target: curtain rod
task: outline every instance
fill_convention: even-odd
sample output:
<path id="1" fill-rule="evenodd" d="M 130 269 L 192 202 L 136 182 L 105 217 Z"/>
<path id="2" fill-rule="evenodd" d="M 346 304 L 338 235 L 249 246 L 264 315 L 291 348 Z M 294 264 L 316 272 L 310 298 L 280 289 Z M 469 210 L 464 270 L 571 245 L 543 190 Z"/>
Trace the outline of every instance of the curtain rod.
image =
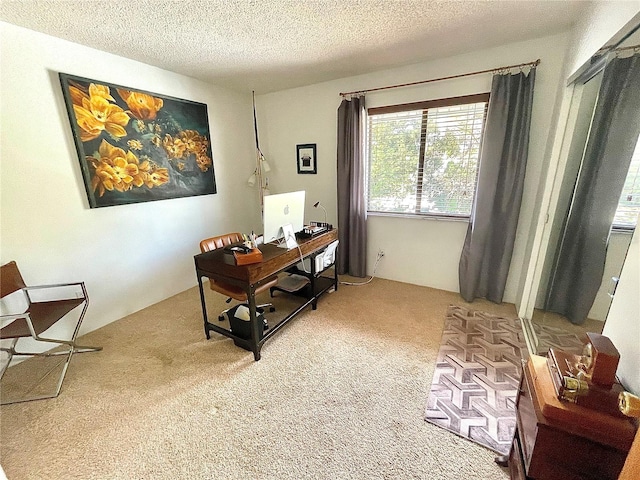
<path id="1" fill-rule="evenodd" d="M 620 47 L 613 50 L 615 52 L 619 52 L 621 51 L 633 49 L 634 50 L 640 50 L 640 44 L 631 46 L 624 47 Z"/>
<path id="2" fill-rule="evenodd" d="M 604 47 L 598 50 L 595 55 L 603 55 L 607 53 L 613 52 L 617 52 L 627 50 L 634 49 L 640 49 L 640 44 L 635 45 L 623 47 Z"/>
<path id="3" fill-rule="evenodd" d="M 487 73 L 505 70 L 510 70 L 516 68 L 522 68 L 528 66 L 535 67 L 540 64 L 540 58 L 534 61 L 520 64 L 494 68 L 485 70 L 467 73 L 444 77 L 408 83 L 374 88 L 342 93 L 338 94 L 344 97 L 356 94 L 365 93 L 389 89 L 411 86 L 433 82 L 453 79 Z"/>
<path id="4" fill-rule="evenodd" d="M 640 44 L 636 45 L 623 47 L 618 47 L 614 46 L 601 48 L 567 80 L 567 86 L 573 84 L 582 84 L 586 83 L 599 73 L 604 68 L 608 61 L 609 55 L 618 55 L 619 52 L 632 49 L 640 49 Z"/>

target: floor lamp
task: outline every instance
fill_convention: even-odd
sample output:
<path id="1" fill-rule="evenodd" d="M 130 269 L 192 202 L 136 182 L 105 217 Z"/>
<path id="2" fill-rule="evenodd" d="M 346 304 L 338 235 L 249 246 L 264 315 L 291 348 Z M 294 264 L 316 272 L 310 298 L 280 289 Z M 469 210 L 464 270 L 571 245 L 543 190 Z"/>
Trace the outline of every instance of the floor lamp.
<path id="1" fill-rule="evenodd" d="M 255 101 L 255 92 L 252 92 L 253 96 L 253 106 L 254 128 L 256 147 L 256 166 L 254 172 L 248 179 L 247 183 L 252 187 L 258 184 L 259 192 L 259 196 L 261 211 L 263 211 L 264 203 L 264 196 L 270 194 L 269 189 L 269 182 L 268 178 L 265 174 L 269 172 L 271 169 L 259 147 L 257 120 Z"/>
<path id="2" fill-rule="evenodd" d="M 270 167 L 259 148 L 256 153 L 256 166 L 252 175 L 248 178 L 247 182 L 250 187 L 254 187 L 257 183 L 259 190 L 259 194 L 261 207 L 263 206 L 264 200 L 264 196 L 270 194 L 269 187 L 269 180 L 266 174 L 270 171 Z"/>

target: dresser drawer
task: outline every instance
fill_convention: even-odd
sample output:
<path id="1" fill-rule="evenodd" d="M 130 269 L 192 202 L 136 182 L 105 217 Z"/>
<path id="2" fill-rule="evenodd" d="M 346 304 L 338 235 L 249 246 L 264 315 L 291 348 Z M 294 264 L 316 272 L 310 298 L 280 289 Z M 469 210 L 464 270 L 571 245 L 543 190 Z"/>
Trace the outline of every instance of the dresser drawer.
<path id="1" fill-rule="evenodd" d="M 523 461 L 521 448 L 519 438 L 517 434 L 514 437 L 511 448 L 508 463 L 509 472 L 511 480 L 527 480 Z"/>
<path id="2" fill-rule="evenodd" d="M 531 388 L 527 380 L 526 369 L 523 369 L 517 404 L 517 430 L 522 453 L 523 461 L 528 472 L 538 432 L 538 420 L 535 412 L 531 395 Z"/>
<path id="3" fill-rule="evenodd" d="M 517 405 L 517 437 L 520 447 L 526 477 L 537 480 L 616 480 L 626 457 L 626 453 L 609 446 L 598 443 L 566 430 L 543 416 L 537 407 L 532 393 L 535 386 L 529 370 L 524 368 Z"/>

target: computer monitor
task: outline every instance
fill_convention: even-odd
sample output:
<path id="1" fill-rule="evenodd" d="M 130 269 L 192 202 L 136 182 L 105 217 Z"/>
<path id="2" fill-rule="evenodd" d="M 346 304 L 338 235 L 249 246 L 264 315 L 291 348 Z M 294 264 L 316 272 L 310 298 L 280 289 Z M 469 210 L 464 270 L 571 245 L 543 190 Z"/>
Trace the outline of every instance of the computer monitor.
<path id="1" fill-rule="evenodd" d="M 305 191 L 298 191 L 286 193 L 269 195 L 264 197 L 264 209 L 263 213 L 264 229 L 264 242 L 267 243 L 283 238 L 282 227 L 290 224 L 293 228 L 293 232 L 298 232 L 302 230 L 304 226 Z"/>

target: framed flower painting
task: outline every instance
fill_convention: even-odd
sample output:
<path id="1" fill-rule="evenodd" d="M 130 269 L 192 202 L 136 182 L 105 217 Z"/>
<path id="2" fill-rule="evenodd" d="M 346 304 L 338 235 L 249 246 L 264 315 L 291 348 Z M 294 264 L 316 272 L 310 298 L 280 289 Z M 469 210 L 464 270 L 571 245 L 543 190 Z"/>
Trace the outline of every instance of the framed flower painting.
<path id="1" fill-rule="evenodd" d="M 216 186 L 206 104 L 169 97 L 108 83 L 59 73 L 60 81 L 81 168 L 89 205 L 93 208 L 216 193 Z"/>

